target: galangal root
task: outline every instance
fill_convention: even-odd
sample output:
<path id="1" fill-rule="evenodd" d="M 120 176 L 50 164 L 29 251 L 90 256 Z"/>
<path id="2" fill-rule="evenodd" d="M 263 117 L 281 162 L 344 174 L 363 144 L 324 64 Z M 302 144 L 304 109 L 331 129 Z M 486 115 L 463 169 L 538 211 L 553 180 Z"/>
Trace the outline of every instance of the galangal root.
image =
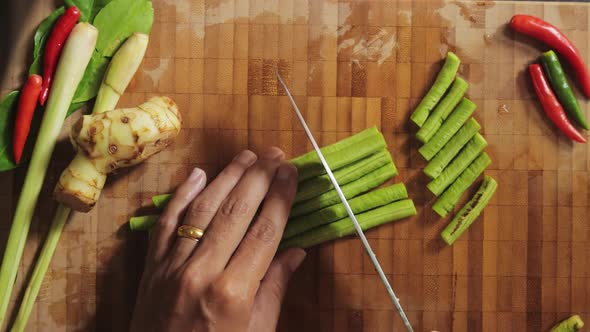
<path id="1" fill-rule="evenodd" d="M 166 97 L 154 97 L 144 103 L 134 108 L 118 109 L 84 116 L 72 126 L 70 138 L 77 155 L 61 175 L 54 191 L 54 198 L 58 201 L 74 210 L 87 212 L 96 204 L 106 180 L 107 174 L 119 168 L 135 165 L 162 150 L 172 143 L 181 129 L 181 117 L 176 104 L 170 99 Z"/>

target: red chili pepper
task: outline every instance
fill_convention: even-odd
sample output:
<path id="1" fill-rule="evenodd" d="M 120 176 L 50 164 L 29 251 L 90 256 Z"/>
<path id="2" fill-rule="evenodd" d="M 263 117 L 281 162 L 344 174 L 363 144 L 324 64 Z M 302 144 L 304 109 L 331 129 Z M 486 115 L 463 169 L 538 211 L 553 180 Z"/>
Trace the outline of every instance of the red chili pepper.
<path id="1" fill-rule="evenodd" d="M 42 79 L 39 75 L 34 74 L 29 76 L 27 81 L 23 87 L 20 95 L 14 130 L 13 141 L 13 150 L 15 162 L 19 164 L 22 154 L 29 132 L 33 115 L 36 108 L 39 95 L 41 91 Z"/>
<path id="2" fill-rule="evenodd" d="M 550 119 L 566 136 L 575 141 L 582 143 L 586 143 L 586 140 L 572 124 L 567 117 L 565 111 L 552 91 L 547 79 L 542 70 L 541 64 L 531 64 L 529 67 L 529 71 L 534 87 L 536 93 L 542 105 L 545 112 Z"/>
<path id="3" fill-rule="evenodd" d="M 578 50 L 566 36 L 555 26 L 537 17 L 526 15 L 514 15 L 511 20 L 510 25 L 515 31 L 528 35 L 545 43 L 566 59 L 572 66 L 581 85 L 583 91 L 586 96 L 590 98 L 590 75 L 586 66 L 583 58 Z"/>
<path id="4" fill-rule="evenodd" d="M 57 21 L 46 44 L 45 51 L 43 57 L 43 85 L 39 101 L 41 105 L 44 105 L 49 93 L 56 65 L 66 40 L 76 23 L 80 17 L 80 12 L 77 7 L 71 5 Z"/>

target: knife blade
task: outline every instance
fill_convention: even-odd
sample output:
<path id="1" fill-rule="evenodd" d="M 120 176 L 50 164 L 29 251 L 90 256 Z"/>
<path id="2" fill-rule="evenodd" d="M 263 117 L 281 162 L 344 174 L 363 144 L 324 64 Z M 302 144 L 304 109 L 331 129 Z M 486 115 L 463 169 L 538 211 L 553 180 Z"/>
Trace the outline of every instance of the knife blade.
<path id="1" fill-rule="evenodd" d="M 311 132 L 290 91 L 277 70 L 276 75 L 280 83 L 285 91 L 300 122 L 306 134 L 318 156 L 330 180 L 336 191 L 346 210 L 348 215 L 354 226 L 358 236 L 363 244 L 364 248 L 388 293 L 408 332 L 413 332 L 412 327 L 400 303 L 399 299 L 396 295 L 385 274 L 364 233 L 338 183 L 331 170 Z"/>

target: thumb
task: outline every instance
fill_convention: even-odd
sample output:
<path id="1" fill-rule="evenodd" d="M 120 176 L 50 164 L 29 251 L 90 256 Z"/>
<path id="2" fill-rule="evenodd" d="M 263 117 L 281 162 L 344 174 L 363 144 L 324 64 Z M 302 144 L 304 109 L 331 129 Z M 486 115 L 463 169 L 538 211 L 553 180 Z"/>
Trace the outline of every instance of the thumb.
<path id="1" fill-rule="evenodd" d="M 274 258 L 261 283 L 256 296 L 249 328 L 249 331 L 259 331 L 263 332 L 270 331 L 275 331 L 279 316 L 282 302 L 286 292 L 289 279 L 301 264 L 307 254 L 303 249 L 295 248 L 289 248 Z"/>

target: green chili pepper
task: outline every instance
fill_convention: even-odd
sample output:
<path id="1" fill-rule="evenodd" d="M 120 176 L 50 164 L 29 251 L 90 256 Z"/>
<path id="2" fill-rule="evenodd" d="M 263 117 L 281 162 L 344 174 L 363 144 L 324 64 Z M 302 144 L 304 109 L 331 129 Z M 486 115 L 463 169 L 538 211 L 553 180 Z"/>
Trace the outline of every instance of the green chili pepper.
<path id="1" fill-rule="evenodd" d="M 589 127 L 582 111 L 581 110 L 573 91 L 566 78 L 562 67 L 557 56 L 554 51 L 550 50 L 542 54 L 543 55 L 541 59 L 547 77 L 553 90 L 564 108 L 575 121 L 582 127 L 587 130 Z"/>

